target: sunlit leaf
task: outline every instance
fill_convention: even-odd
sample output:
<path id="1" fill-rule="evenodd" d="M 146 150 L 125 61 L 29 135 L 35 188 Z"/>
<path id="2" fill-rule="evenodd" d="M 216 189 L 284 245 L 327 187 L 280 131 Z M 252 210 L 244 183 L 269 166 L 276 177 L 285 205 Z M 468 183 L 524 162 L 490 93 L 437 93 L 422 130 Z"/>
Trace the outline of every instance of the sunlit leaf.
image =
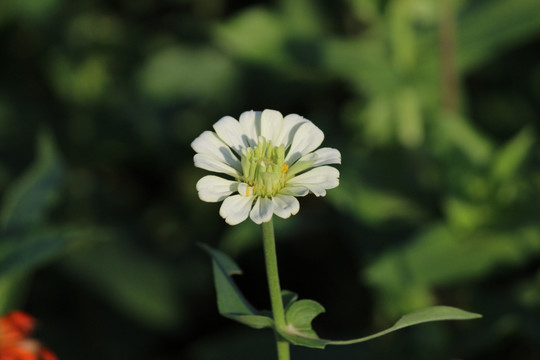
<path id="1" fill-rule="evenodd" d="M 143 65 L 138 76 L 140 88 L 146 95 L 155 100 L 165 103 L 176 101 L 180 98 L 199 99 L 214 99 L 223 97 L 224 92 L 231 91 L 236 70 L 230 60 L 218 52 L 209 48 L 196 49 L 189 49 L 176 46 L 169 46 L 155 53 L 151 54 Z"/>
<path id="2" fill-rule="evenodd" d="M 476 229 L 488 223 L 492 219 L 493 213 L 492 208 L 487 204 L 479 204 L 465 201 L 461 199 L 453 197 L 449 197 L 444 203 L 445 212 L 449 223 L 456 228 L 469 230 Z"/>
<path id="3" fill-rule="evenodd" d="M 226 49 L 236 57 L 260 63 L 271 65 L 281 65 L 287 62 L 284 52 L 284 43 L 286 34 L 283 22 L 278 15 L 266 9 L 256 7 L 252 7 L 236 16 L 227 22 L 215 28 L 216 38 Z"/>
<path id="4" fill-rule="evenodd" d="M 422 144 L 424 140 L 424 126 L 421 111 L 421 103 L 417 93 L 413 88 L 403 88 L 396 96 L 395 101 L 396 105 L 397 125 L 397 135 L 402 144 L 410 148 L 415 148 Z"/>
<path id="5" fill-rule="evenodd" d="M 305 36 L 309 37 L 314 36 L 320 36 L 324 28 L 323 22 L 316 5 L 313 1 L 307 0 L 297 0 L 295 1 L 287 1 L 282 3 L 283 9 L 283 16 L 285 20 L 285 26 L 287 26 L 288 33 L 298 36 Z"/>
<path id="6" fill-rule="evenodd" d="M 351 177 L 342 176 L 340 186 L 328 194 L 329 199 L 337 205 L 350 212 L 367 223 L 376 225 L 394 219 L 402 219 L 410 221 L 416 221 L 424 217 L 424 210 L 411 200 L 394 191 L 385 191 L 358 181 Z"/>
<path id="7" fill-rule="evenodd" d="M 360 42 L 358 39 L 344 39 L 340 38 L 330 39 L 324 42 L 324 51 L 326 56 L 323 59 L 323 65 L 331 72 L 342 77 L 352 84 L 361 93 L 366 93 L 370 97 L 383 95 L 388 96 L 392 90 L 396 89 L 399 82 L 391 64 L 385 45 L 378 36 L 380 34 L 370 34 L 364 36 Z"/>
<path id="8" fill-rule="evenodd" d="M 420 233 L 404 245 L 384 253 L 367 268 L 364 275 L 371 286 L 375 287 L 380 296 L 394 302 L 396 298 L 412 295 L 409 289 L 428 289 L 432 287 L 446 285 L 478 278 L 502 266 L 518 266 L 524 261 L 540 253 L 540 230 L 536 227 L 525 227 L 513 230 L 507 233 L 501 232 L 476 231 L 471 235 L 461 234 L 444 225 L 439 225 Z M 401 302 L 396 304 L 403 311 L 407 305 Z"/>

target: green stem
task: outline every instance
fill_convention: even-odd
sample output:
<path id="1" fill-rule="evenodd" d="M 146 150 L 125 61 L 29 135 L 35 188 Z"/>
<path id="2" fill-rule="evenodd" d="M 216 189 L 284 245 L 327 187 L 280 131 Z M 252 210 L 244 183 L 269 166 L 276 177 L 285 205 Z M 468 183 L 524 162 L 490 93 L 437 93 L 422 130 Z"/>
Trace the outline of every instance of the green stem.
<path id="1" fill-rule="evenodd" d="M 459 110 L 459 76 L 456 63 L 456 23 L 454 5 L 454 0 L 442 0 L 439 4 L 439 35 L 441 86 L 442 109 L 450 113 L 457 113 Z"/>
<path id="2" fill-rule="evenodd" d="M 274 321 L 276 329 L 285 327 L 286 325 L 285 316 L 279 278 L 276 251 L 274 232 L 273 222 L 271 218 L 270 222 L 262 223 L 264 251 L 270 296 Z M 275 331 L 277 346 L 278 360 L 289 360 L 290 358 L 289 343 L 276 332 Z"/>

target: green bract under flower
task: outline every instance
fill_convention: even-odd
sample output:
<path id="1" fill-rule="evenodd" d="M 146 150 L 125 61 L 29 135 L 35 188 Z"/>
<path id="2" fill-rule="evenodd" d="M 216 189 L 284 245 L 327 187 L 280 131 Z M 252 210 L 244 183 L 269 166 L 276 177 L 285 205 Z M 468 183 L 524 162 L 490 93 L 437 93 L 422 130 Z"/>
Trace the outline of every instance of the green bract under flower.
<path id="1" fill-rule="evenodd" d="M 192 147 L 197 153 L 194 157 L 195 166 L 218 173 L 225 174 L 229 179 L 213 175 L 204 176 L 197 184 L 198 195 L 203 201 L 212 202 L 223 201 L 219 214 L 231 225 L 237 224 L 243 221 L 249 216 L 254 222 L 259 224 L 270 220 L 273 214 L 285 218 L 298 213 L 299 203 L 296 196 L 304 196 L 310 192 L 318 196 L 324 196 L 327 190 L 339 185 L 339 173 L 337 169 L 324 165 L 341 163 L 341 156 L 338 150 L 330 148 L 322 148 L 315 151 L 322 142 L 325 135 L 312 122 L 296 114 L 291 114 L 284 117 L 278 112 L 270 109 L 262 112 L 249 111 L 241 114 L 239 121 L 229 116 L 223 118 L 213 125 L 215 132 L 205 131 L 192 143 Z"/>

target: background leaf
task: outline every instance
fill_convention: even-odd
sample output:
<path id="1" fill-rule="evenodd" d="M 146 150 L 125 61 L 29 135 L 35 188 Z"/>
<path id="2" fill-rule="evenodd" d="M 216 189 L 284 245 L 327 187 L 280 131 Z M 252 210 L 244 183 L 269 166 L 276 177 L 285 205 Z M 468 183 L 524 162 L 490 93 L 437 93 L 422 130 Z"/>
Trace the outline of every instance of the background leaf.
<path id="1" fill-rule="evenodd" d="M 43 222 L 46 211 L 54 200 L 59 196 L 60 183 L 63 173 L 63 167 L 60 159 L 56 151 L 55 146 L 49 133 L 42 133 L 38 140 L 36 154 L 36 160 L 29 170 L 7 191 L 0 216 L 3 232 L 9 232 L 23 229 L 30 226 L 35 226 Z"/>
<path id="2" fill-rule="evenodd" d="M 38 138 L 36 152 L 36 159 L 29 169 L 7 190 L 0 214 L 0 283 L 0 313 L 4 313 L 14 308 L 23 295 L 26 289 L 25 283 L 31 271 L 46 262 L 58 257 L 72 241 L 72 236 L 59 229 L 35 230 L 45 222 L 46 213 L 60 193 L 60 183 L 63 177 L 64 171 L 62 163 L 56 151 L 52 137 L 49 133 L 41 132 Z"/>
<path id="3" fill-rule="evenodd" d="M 94 240 L 103 236 L 97 229 L 67 228 L 58 228 L 54 229 L 43 229 L 39 231 L 27 232 L 23 235 L 12 237 L 4 237 L 0 246 L 0 271 L 1 277 L 11 276 L 22 273 L 27 274 L 36 267 L 57 258 L 68 250 L 80 245 L 83 241 Z"/>
<path id="4" fill-rule="evenodd" d="M 70 255 L 63 260 L 64 265 L 72 276 L 89 287 L 99 292 L 104 299 L 116 307 L 120 311 L 144 323 L 157 328 L 174 327 L 184 315 L 180 310 L 180 303 L 172 285 L 174 280 L 166 267 L 153 259 L 149 256 L 123 244 L 121 240 L 112 234 L 103 234 L 99 242 L 86 246 L 85 251 L 79 251 Z M 94 260 L 97 252 L 101 260 L 98 264 Z"/>

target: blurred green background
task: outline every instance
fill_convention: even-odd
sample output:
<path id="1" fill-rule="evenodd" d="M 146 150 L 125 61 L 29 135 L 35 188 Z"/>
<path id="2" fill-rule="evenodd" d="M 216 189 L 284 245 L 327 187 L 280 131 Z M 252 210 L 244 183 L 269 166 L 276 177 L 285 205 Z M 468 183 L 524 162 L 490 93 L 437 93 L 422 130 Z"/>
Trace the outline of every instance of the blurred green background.
<path id="1" fill-rule="evenodd" d="M 321 200 L 311 196 L 301 199 L 301 212 L 287 221 L 275 220 L 282 287 L 322 303 L 328 311 L 314 322 L 322 337 L 349 338 L 365 335 L 391 325 L 400 315 L 434 303 L 456 306 L 485 315 L 480 321 L 425 324 L 364 344 L 321 351 L 293 347 L 293 359 L 540 359 L 540 152 L 538 147 L 540 108 L 540 3 L 536 0 L 319 0 L 232 1 L 220 0 L 4 0 L 0 2 L 0 310 L 23 309 L 40 319 L 37 336 L 63 359 L 198 360 L 274 359 L 272 332 L 253 330 L 218 316 L 209 257 L 194 244 L 205 242 L 231 255 L 245 271 L 237 283 L 257 309 L 269 309 L 259 228 L 249 221 L 231 228 L 218 215 L 219 204 L 202 203 L 195 192 L 195 182 L 207 172 L 193 167 L 190 142 L 225 114 L 237 117 L 242 111 L 270 108 L 307 117 L 326 133 L 325 144 L 342 152 L 341 185 Z"/>

